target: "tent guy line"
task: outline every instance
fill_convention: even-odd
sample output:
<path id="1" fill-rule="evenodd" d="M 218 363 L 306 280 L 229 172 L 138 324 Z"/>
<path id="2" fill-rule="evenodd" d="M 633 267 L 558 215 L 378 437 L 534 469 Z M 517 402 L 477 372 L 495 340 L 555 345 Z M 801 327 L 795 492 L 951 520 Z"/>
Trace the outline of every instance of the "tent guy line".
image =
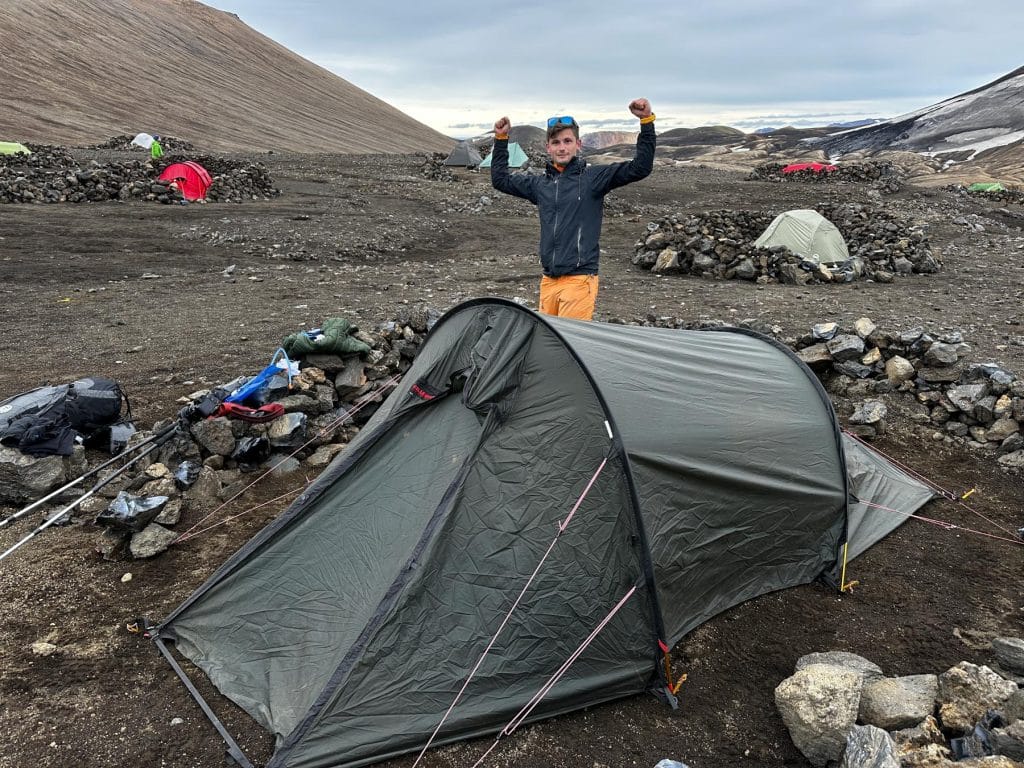
<path id="1" fill-rule="evenodd" d="M 472 768 L 479 768 L 504 737 L 511 736 L 525 721 L 540 702 L 589 646 L 592 642 L 637 590 L 635 584 L 618 602 L 581 644 L 522 709 L 499 733 L 496 739 L 484 754 L 473 764 Z"/>
<path id="2" fill-rule="evenodd" d="M 948 531 L 960 531 L 971 534 L 1013 544 L 1017 546 L 1024 546 L 1024 540 L 1017 538 L 1010 538 L 970 528 L 938 519 L 905 512 L 882 505 L 877 504 L 855 497 L 856 501 L 870 507 L 902 515 L 909 519 L 915 519 L 938 527 Z"/>
<path id="3" fill-rule="evenodd" d="M 596 470 L 564 521 L 559 523 L 554 537 L 507 613 L 486 647 L 467 677 L 455 698 L 417 757 L 411 768 L 417 767 L 439 732 L 496 642 L 551 553 L 555 546 L 606 465 L 609 457 L 606 456 Z M 606 420 L 605 425 L 611 439 L 612 435 L 610 426 Z"/>
<path id="4" fill-rule="evenodd" d="M 1015 535 L 1013 531 L 965 503 L 965 499 L 974 493 L 976 489 L 972 488 L 961 496 L 944 488 L 908 465 L 887 454 L 874 446 L 870 446 L 862 439 L 848 430 L 844 430 L 844 433 L 868 448 L 883 456 L 906 473 L 932 488 L 939 495 L 962 506 L 967 510 L 991 525 L 1012 537 Z"/>
<path id="5" fill-rule="evenodd" d="M 335 420 L 326 425 L 312 437 L 289 454 L 285 458 L 293 457 L 330 431 L 340 426 L 350 419 L 375 398 L 394 387 L 398 382 L 400 377 L 396 375 L 383 382 L 378 389 L 365 395 Z M 223 524 L 226 520 L 207 527 L 200 530 L 196 530 L 207 520 L 273 473 L 273 466 L 228 499 L 223 502 L 181 534 L 173 543 L 181 543 Z M 265 505 L 258 505 L 228 519 L 236 519 Z M 291 491 L 278 498 L 283 498 L 303 490 L 311 481 L 307 481 L 302 488 Z"/>

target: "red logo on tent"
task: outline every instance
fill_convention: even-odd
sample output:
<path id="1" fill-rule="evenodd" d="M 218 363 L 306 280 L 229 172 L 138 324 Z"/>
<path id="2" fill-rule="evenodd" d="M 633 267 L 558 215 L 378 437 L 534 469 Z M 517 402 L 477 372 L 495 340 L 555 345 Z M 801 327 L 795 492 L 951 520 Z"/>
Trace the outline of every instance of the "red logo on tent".
<path id="1" fill-rule="evenodd" d="M 172 164 L 166 167 L 159 177 L 160 181 L 172 181 L 182 193 L 185 199 L 191 201 L 204 199 L 212 181 L 211 176 L 203 166 L 191 161 Z"/>

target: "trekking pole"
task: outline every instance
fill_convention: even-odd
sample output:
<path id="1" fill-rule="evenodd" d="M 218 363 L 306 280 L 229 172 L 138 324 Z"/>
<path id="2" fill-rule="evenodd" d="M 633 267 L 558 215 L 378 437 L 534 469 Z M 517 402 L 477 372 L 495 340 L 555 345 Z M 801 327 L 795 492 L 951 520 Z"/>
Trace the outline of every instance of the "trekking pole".
<path id="1" fill-rule="evenodd" d="M 157 434 L 164 439 L 155 441 L 144 451 L 116 470 L 95 484 L 92 488 L 49 518 L 1 554 L 0 561 L 18 549 L 47 528 L 61 521 L 75 508 L 94 495 L 105 486 L 124 473 L 130 466 L 159 448 L 165 443 L 181 424 L 179 420 Z"/>
<path id="2" fill-rule="evenodd" d="M 107 467 L 125 458 L 125 453 L 135 451 L 163 437 L 170 431 L 178 427 L 176 423 L 170 425 L 156 434 L 106 461 L 66 484 L 0 521 L 0 530 L 12 524 L 43 504 L 95 475 Z"/>

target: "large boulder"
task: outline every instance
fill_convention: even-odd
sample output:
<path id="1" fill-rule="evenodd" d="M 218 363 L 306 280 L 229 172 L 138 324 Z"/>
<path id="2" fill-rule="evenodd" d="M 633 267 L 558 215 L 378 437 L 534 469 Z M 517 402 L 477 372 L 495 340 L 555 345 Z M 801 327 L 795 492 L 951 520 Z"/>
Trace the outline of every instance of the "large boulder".
<path id="1" fill-rule="evenodd" d="M 934 712 L 938 690 L 938 679 L 936 675 L 924 674 L 893 678 L 886 678 L 866 683 L 862 692 L 859 708 L 859 720 L 863 723 L 873 725 L 888 731 L 914 727 Z"/>
<path id="2" fill-rule="evenodd" d="M 856 721 L 863 679 L 859 672 L 828 664 L 811 664 L 780 683 L 775 690 L 776 705 L 795 745 L 814 766 L 822 767 L 833 761 L 839 760 L 845 748 L 847 736 Z"/>
<path id="3" fill-rule="evenodd" d="M 975 665 L 968 662 L 961 662 L 939 676 L 939 715 L 944 728 L 964 732 L 972 730 L 976 722 L 990 709 L 999 709 L 1017 690 L 1016 684 L 1002 677 L 988 667 Z"/>

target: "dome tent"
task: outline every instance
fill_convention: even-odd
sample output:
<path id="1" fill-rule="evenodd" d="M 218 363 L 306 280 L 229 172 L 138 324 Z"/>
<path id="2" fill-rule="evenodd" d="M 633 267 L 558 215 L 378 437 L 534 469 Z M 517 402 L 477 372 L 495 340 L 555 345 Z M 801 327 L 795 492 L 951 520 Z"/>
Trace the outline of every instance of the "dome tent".
<path id="1" fill-rule="evenodd" d="M 19 142 L 12 142 L 0 141 L 0 155 L 9 155 L 20 154 L 31 155 L 32 153 L 29 149 Z"/>
<path id="2" fill-rule="evenodd" d="M 138 146 L 146 150 L 151 148 L 154 141 L 154 137 L 147 133 L 139 133 L 131 140 L 131 145 Z"/>
<path id="3" fill-rule="evenodd" d="M 708 618 L 757 595 L 824 577 L 834 579 L 847 551 L 863 551 L 931 497 L 931 492 L 876 455 L 846 442 L 820 384 L 792 352 L 766 338 L 736 330 L 682 331 L 591 323 L 542 316 L 509 301 L 487 299 L 457 305 L 436 324 L 402 381 L 347 448 L 290 508 L 241 549 L 154 631 L 157 644 L 170 658 L 169 642 L 205 672 L 219 689 L 278 737 L 268 768 L 317 768 L 365 765 L 423 747 L 516 597 L 544 557 L 541 583 L 528 590 L 436 738 L 438 744 L 497 732 L 513 718 L 596 626 L 604 628 L 529 717 L 533 721 L 646 690 L 668 694 L 663 652 Z M 852 504 L 851 492 L 872 502 Z M 755 398 L 771 407 L 745 407 Z"/>
<path id="4" fill-rule="evenodd" d="M 171 181 L 176 184 L 186 200 L 191 201 L 205 199 L 208 190 L 212 183 L 211 176 L 203 166 L 191 161 L 169 165 L 161 172 L 159 179 L 163 181 Z"/>
<path id="5" fill-rule="evenodd" d="M 755 242 L 755 246 L 766 248 L 780 245 L 816 264 L 833 265 L 841 264 L 849 259 L 849 252 L 844 239 L 835 225 L 816 211 L 808 209 L 797 209 L 784 212 L 777 216 Z"/>
<path id="6" fill-rule="evenodd" d="M 508 142 L 509 162 L 509 168 L 520 168 L 528 164 L 529 158 L 525 151 L 522 149 L 521 145 L 515 142 Z M 493 153 L 493 149 L 479 166 L 482 168 L 487 168 L 491 167 Z"/>
<path id="7" fill-rule="evenodd" d="M 482 159 L 476 148 L 467 140 L 459 143 L 450 153 L 443 163 L 444 166 L 478 167 L 481 163 Z"/>

